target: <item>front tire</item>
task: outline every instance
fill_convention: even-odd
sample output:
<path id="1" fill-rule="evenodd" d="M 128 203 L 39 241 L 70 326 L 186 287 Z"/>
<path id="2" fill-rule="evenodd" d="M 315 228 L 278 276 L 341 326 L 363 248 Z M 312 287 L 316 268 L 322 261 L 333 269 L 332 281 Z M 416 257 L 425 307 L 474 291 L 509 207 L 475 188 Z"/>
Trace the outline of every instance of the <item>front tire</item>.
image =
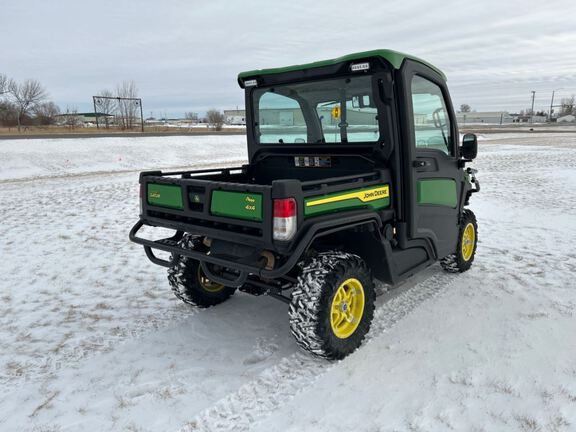
<path id="1" fill-rule="evenodd" d="M 340 359 L 346 357 L 360 346 L 369 330 L 374 313 L 375 292 L 371 273 L 365 262 L 357 255 L 335 251 L 331 251 L 318 254 L 305 264 L 292 295 L 289 311 L 291 331 L 300 347 L 318 356 L 330 359 Z"/>
<path id="2" fill-rule="evenodd" d="M 174 266 L 168 269 L 168 280 L 174 294 L 179 299 L 185 303 L 201 308 L 205 308 L 219 304 L 227 300 L 235 292 L 235 288 L 228 287 L 214 282 L 207 278 L 197 260 L 181 256 Z M 187 235 L 178 243 L 182 248 L 197 249 L 202 246 L 198 238 Z"/>
<path id="3" fill-rule="evenodd" d="M 455 253 L 449 255 L 440 261 L 442 268 L 446 271 L 452 273 L 460 273 L 469 270 L 474 260 L 476 251 L 478 238 L 477 227 L 477 221 L 474 214 L 471 210 L 465 209 L 462 214 L 460 224 L 458 242 Z"/>

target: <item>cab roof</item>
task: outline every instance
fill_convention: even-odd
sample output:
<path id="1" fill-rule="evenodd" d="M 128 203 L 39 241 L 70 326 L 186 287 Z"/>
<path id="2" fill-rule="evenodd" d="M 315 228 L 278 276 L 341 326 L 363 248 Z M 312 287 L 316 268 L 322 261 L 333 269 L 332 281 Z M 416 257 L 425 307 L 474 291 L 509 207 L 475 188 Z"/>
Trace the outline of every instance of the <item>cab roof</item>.
<path id="1" fill-rule="evenodd" d="M 381 57 L 390 63 L 394 69 L 399 69 L 405 59 L 413 60 L 428 66 L 438 73 L 446 80 L 446 77 L 441 70 L 429 63 L 417 57 L 392 50 L 384 49 L 366 51 L 354 53 L 332 59 L 303 64 L 277 68 L 260 69 L 243 72 L 238 75 L 238 80 L 240 81 L 246 78 L 264 75 L 271 75 L 294 71 L 298 71 L 338 64 L 339 63 L 365 59 L 371 57 Z"/>

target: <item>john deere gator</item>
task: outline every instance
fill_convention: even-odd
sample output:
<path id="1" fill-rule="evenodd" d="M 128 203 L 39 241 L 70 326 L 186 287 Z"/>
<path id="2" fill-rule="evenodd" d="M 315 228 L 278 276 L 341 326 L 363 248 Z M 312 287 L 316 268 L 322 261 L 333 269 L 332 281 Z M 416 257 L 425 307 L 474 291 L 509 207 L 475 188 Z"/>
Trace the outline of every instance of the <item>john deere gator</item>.
<path id="1" fill-rule="evenodd" d="M 189 304 L 201 308 L 214 306 L 229 299 L 237 290 L 254 295 L 268 295 L 287 303 L 291 330 L 299 346 L 317 355 L 332 359 L 342 358 L 358 348 L 369 330 L 374 311 L 376 280 L 393 286 L 438 261 L 447 272 L 462 272 L 471 268 L 477 245 L 477 221 L 472 211 L 466 208 L 471 197 L 480 188 L 473 169 L 464 167 L 477 155 L 477 136 L 468 133 L 461 139 L 443 72 L 419 58 L 389 50 L 375 50 L 307 64 L 239 73 L 238 83 L 245 93 L 248 164 L 229 168 L 167 172 L 151 171 L 140 173 L 141 210 L 139 219 L 129 234 L 131 240 L 142 245 L 150 261 L 168 268 L 168 280 L 176 297 Z M 137 235 L 144 225 L 172 229 L 175 234 L 169 238 L 151 239 Z M 169 252 L 168 257 L 160 258 L 157 251 Z"/>

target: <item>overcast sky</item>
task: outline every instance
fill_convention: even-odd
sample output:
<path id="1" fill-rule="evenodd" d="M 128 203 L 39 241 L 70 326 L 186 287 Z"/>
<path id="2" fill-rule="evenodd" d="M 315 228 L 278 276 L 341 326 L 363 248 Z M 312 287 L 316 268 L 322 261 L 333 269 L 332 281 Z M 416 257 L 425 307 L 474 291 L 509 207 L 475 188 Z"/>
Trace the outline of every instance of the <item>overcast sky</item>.
<path id="1" fill-rule="evenodd" d="M 561 97 L 576 93 L 576 1 L 493 1 L 341 0 L 237 1 L 60 0 L 54 1 L 0 0 L 0 71 L 17 80 L 35 78 L 42 82 L 55 102 L 63 108 L 76 106 L 80 111 L 91 110 L 91 96 L 124 80 L 135 80 L 146 114 L 180 116 L 186 111 L 204 111 L 212 107 L 224 109 L 243 105 L 243 94 L 236 81 L 237 73 L 248 69 L 282 66 L 336 57 L 353 52 L 379 48 L 388 48 L 414 54 L 436 65 L 445 72 L 455 105 L 467 103 L 477 110 L 519 110 L 530 106 L 531 90 L 536 90 L 536 108 L 548 109 L 552 90 L 562 88 L 556 93 Z"/>

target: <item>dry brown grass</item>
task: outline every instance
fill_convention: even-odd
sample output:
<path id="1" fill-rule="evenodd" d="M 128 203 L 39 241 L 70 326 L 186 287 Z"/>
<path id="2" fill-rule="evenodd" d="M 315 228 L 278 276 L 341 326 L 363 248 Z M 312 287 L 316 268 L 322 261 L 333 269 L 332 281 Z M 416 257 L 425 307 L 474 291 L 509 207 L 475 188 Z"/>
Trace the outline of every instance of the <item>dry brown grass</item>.
<path id="1" fill-rule="evenodd" d="M 0 127 L 0 136 L 18 136 L 55 135 L 81 135 L 92 136 L 116 134 L 121 135 L 133 135 L 141 133 L 140 129 L 136 128 L 131 130 L 123 130 L 119 128 L 111 127 L 107 129 L 103 128 L 98 129 L 94 127 L 78 127 L 73 129 L 63 126 L 25 126 L 19 133 L 16 127 Z M 241 128 L 227 128 L 220 131 L 215 131 L 214 129 L 200 128 L 181 128 L 158 126 L 145 126 L 144 133 L 174 135 L 191 134 L 189 135 L 200 134 L 206 134 L 208 131 L 210 134 L 229 133 L 237 133 L 241 134 L 245 133 L 245 129 Z"/>

